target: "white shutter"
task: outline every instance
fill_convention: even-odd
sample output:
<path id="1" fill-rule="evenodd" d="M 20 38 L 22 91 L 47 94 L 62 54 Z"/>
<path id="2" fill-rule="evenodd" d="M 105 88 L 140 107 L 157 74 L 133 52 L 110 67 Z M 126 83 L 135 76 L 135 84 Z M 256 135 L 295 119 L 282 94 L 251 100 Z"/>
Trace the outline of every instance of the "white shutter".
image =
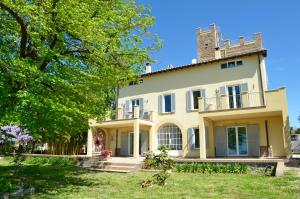
<path id="1" fill-rule="evenodd" d="M 163 97 L 164 96 L 160 95 L 158 97 L 158 113 L 163 113 Z"/>
<path id="2" fill-rule="evenodd" d="M 144 112 L 144 102 L 143 98 L 139 98 L 139 107 L 140 111 L 139 109 L 140 113 L 140 117 L 143 118 L 145 110 Z"/>
<path id="3" fill-rule="evenodd" d="M 219 95 L 222 96 L 226 96 L 226 88 L 227 87 L 223 86 L 219 88 Z"/>
<path id="4" fill-rule="evenodd" d="M 205 89 L 200 89 L 201 95 L 201 97 L 205 99 L 206 97 Z"/>
<path id="5" fill-rule="evenodd" d="M 175 95 L 173 92 L 171 95 L 171 112 L 174 113 L 175 111 Z"/>
<path id="6" fill-rule="evenodd" d="M 248 84 L 246 83 L 244 83 L 240 85 L 241 89 L 241 93 L 248 93 Z"/>
<path id="7" fill-rule="evenodd" d="M 194 128 L 188 128 L 187 133 L 188 131 L 188 139 L 189 149 L 194 149 L 195 147 Z"/>
<path id="8" fill-rule="evenodd" d="M 191 111 L 193 106 L 193 92 L 190 90 L 186 92 L 186 96 L 187 108 L 188 111 Z"/>
<path id="9" fill-rule="evenodd" d="M 208 110 L 208 106 L 207 102 L 206 97 L 205 89 L 200 89 L 200 94 L 204 101 L 204 110 Z M 199 108 L 200 110 L 200 107 Z"/>
<path id="10" fill-rule="evenodd" d="M 132 112 L 132 105 L 131 100 L 126 100 L 125 103 L 125 113 Z"/>

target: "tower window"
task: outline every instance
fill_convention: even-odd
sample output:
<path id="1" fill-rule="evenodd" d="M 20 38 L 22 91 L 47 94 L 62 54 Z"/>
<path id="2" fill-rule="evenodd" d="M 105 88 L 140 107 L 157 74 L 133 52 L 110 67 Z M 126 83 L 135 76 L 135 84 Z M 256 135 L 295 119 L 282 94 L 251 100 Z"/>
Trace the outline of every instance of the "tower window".
<path id="1" fill-rule="evenodd" d="M 234 61 L 232 62 L 228 62 L 228 68 L 236 67 L 235 66 L 235 62 Z"/>
<path id="2" fill-rule="evenodd" d="M 243 65 L 243 61 L 241 60 L 240 60 L 236 62 L 236 65 L 239 66 Z"/>
<path id="3" fill-rule="evenodd" d="M 239 66 L 242 66 L 244 64 L 243 61 L 244 60 L 239 60 L 237 61 L 232 61 L 224 63 L 221 63 L 221 69 L 232 68 Z"/>
<path id="4" fill-rule="evenodd" d="M 227 67 L 227 63 L 222 63 L 221 65 L 221 69 L 226 69 Z"/>
<path id="5" fill-rule="evenodd" d="M 205 43 L 205 49 L 209 48 L 208 47 L 208 43 Z"/>

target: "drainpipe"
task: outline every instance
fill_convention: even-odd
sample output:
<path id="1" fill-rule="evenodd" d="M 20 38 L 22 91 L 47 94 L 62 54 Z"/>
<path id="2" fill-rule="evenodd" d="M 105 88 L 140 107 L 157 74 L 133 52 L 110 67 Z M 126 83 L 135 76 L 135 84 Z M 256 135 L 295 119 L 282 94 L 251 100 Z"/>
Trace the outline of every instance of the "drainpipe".
<path id="1" fill-rule="evenodd" d="M 261 65 L 261 61 L 260 54 L 258 54 L 258 62 L 259 72 L 260 86 L 262 93 L 262 101 L 264 106 L 266 105 L 265 102 L 265 95 L 264 91 L 265 93 L 263 86 L 262 74 Z"/>
<path id="2" fill-rule="evenodd" d="M 265 124 L 266 136 L 267 145 L 267 149 L 268 157 L 270 153 L 269 148 L 270 147 L 269 142 L 269 135 L 268 128 L 268 124 L 267 120 L 265 120 Z"/>

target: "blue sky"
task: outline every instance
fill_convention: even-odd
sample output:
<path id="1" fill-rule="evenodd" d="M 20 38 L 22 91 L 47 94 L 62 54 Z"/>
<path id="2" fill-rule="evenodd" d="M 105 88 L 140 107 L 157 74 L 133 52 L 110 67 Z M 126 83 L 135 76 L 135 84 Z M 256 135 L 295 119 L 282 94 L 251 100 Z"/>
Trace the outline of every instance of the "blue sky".
<path id="1" fill-rule="evenodd" d="M 163 41 L 163 47 L 160 51 L 153 54 L 158 63 L 153 64 L 153 70 L 164 68 L 169 64 L 176 66 L 190 64 L 193 58 L 197 58 L 196 41 L 196 33 L 195 29 L 199 27 L 203 28 L 208 27 L 210 23 L 215 23 L 223 35 L 223 39 L 237 40 L 238 36 L 242 36 L 251 37 L 254 32 L 262 32 L 263 42 L 264 47 L 268 50 L 268 56 L 266 60 L 269 83 L 269 89 L 275 89 L 283 86 L 287 86 L 287 92 L 290 120 L 292 126 L 300 127 L 300 124 L 297 119 L 300 114 L 300 18 L 300 1 L 295 0 L 277 1 L 271 1 L 253 0 L 249 1 L 235 0 L 217 0 L 213 1 L 195 0 L 187 0 L 183 1 L 175 0 L 139 0 L 136 2 L 152 7 L 152 15 L 156 17 L 156 23 L 152 32 L 157 34 Z"/>

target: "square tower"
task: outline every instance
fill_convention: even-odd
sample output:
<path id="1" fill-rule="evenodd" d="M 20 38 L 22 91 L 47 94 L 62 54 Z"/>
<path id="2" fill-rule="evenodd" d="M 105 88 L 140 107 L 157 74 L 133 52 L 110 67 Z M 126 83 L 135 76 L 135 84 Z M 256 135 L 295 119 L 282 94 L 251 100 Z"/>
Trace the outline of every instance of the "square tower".
<path id="1" fill-rule="evenodd" d="M 198 62 L 202 62 L 204 61 L 211 60 L 215 59 L 215 55 L 217 48 L 218 50 L 219 39 L 219 35 L 215 24 L 211 24 L 209 28 L 209 31 L 202 31 L 199 27 L 197 30 L 197 38 L 198 48 L 197 46 L 198 54 Z"/>

